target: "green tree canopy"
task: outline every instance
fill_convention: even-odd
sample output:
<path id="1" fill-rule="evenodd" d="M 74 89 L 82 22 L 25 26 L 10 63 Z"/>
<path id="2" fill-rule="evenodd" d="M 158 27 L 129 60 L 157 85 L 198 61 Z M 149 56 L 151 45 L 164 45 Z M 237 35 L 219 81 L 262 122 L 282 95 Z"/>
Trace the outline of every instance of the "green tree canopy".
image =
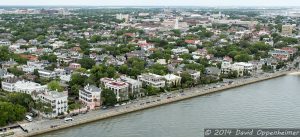
<path id="1" fill-rule="evenodd" d="M 117 99 L 115 94 L 112 90 L 108 89 L 103 89 L 102 93 L 101 91 L 101 96 L 103 100 L 103 105 L 108 106 L 113 106 L 117 103 Z"/>
<path id="2" fill-rule="evenodd" d="M 51 82 L 47 84 L 48 89 L 55 91 L 57 90 L 59 92 L 63 92 L 64 90 L 64 88 L 62 87 L 58 81 L 55 80 L 51 81 Z"/>

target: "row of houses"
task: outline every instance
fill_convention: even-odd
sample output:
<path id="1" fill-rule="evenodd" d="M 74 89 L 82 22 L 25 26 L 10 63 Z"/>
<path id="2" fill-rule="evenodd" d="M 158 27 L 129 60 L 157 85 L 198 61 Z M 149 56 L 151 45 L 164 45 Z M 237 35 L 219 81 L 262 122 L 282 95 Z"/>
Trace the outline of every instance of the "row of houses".
<path id="1" fill-rule="evenodd" d="M 58 116 L 58 115 L 67 113 L 68 109 L 68 96 L 67 92 L 61 92 L 48 90 L 46 85 L 42 85 L 34 82 L 23 80 L 19 78 L 15 77 L 11 77 L 4 79 L 1 83 L 3 91 L 4 90 L 10 92 L 16 92 L 23 93 L 31 95 L 33 99 L 37 101 L 39 100 L 45 103 L 51 104 L 50 105 L 52 109 L 51 112 L 43 113 L 41 113 L 43 116 L 51 118 L 54 117 Z"/>

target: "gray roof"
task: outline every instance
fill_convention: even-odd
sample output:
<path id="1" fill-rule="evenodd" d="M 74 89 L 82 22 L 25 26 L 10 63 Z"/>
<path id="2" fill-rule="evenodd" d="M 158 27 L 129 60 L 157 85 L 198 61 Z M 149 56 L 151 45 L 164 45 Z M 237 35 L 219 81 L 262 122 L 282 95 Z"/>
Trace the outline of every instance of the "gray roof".
<path id="1" fill-rule="evenodd" d="M 208 67 L 205 69 L 205 73 L 211 75 L 218 75 L 222 72 L 221 71 L 219 68 L 215 67 Z"/>
<path id="2" fill-rule="evenodd" d="M 88 88 L 88 89 L 92 91 L 90 92 L 101 92 L 100 88 L 97 87 L 93 85 L 88 85 L 84 88 Z"/>

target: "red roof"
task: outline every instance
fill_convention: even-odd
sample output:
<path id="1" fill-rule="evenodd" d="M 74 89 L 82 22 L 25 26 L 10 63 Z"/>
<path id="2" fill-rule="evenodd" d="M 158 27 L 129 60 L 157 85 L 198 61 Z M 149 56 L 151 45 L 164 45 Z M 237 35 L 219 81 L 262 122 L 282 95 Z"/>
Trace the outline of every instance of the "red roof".
<path id="1" fill-rule="evenodd" d="M 190 44 L 194 44 L 195 42 L 195 40 L 185 40 L 185 43 Z"/>

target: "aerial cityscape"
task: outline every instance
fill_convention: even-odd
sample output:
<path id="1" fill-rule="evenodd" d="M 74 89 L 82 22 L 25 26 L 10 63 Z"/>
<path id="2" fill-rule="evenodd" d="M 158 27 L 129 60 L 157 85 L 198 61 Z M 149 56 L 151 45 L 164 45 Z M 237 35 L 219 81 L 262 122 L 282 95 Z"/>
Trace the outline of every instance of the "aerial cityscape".
<path id="1" fill-rule="evenodd" d="M 27 137 L 31 136 L 44 137 L 151 137 L 203 137 L 207 135 L 204 129 L 211 128 L 291 128 L 300 127 L 299 121 L 300 109 L 299 102 L 300 90 L 300 1 L 292 0 L 225 0 L 221 2 L 214 0 L 159 1 L 133 0 L 116 1 L 90 0 L 83 1 L 57 0 L 44 2 L 12 0 L 0 2 L 0 137 Z"/>

